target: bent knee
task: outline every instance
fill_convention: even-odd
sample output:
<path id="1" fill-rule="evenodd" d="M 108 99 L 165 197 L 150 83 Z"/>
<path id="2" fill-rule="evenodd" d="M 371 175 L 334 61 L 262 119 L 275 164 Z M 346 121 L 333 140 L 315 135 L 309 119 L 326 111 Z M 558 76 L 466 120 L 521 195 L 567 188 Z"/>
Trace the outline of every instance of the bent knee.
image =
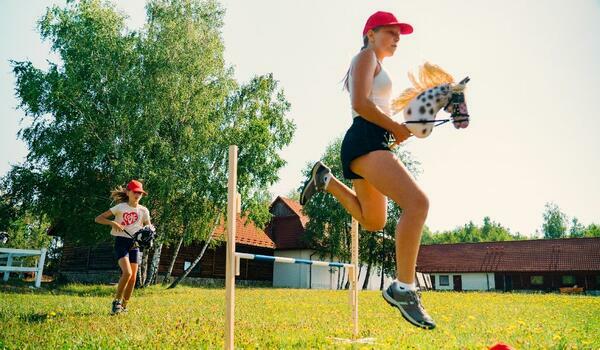
<path id="1" fill-rule="evenodd" d="M 386 218 L 384 217 L 385 218 L 374 219 L 368 220 L 363 223 L 361 223 L 362 228 L 367 231 L 379 231 L 383 230 L 386 224 Z"/>
<path id="2" fill-rule="evenodd" d="M 409 205 L 406 206 L 406 208 L 403 208 L 408 214 L 426 217 L 428 213 L 429 209 L 429 199 L 424 193 L 420 192 L 420 193 L 410 200 Z"/>

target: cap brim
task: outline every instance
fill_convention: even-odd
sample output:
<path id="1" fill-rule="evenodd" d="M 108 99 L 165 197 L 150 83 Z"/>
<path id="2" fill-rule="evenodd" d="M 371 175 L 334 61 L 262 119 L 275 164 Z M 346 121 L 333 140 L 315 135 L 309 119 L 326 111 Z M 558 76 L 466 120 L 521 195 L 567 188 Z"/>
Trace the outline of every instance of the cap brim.
<path id="1" fill-rule="evenodd" d="M 397 22 L 389 24 L 392 25 L 396 25 L 399 27 L 400 31 L 400 33 L 404 35 L 409 34 L 410 34 L 413 32 L 413 28 L 410 24 L 404 23 Z"/>

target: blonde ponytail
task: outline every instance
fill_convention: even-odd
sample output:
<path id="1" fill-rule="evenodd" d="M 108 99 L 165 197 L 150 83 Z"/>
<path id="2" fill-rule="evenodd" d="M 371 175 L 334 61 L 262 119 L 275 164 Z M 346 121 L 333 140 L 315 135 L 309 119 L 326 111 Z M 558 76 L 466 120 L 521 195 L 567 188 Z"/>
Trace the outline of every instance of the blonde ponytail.
<path id="1" fill-rule="evenodd" d="M 129 198 L 127 194 L 127 190 L 123 186 L 119 186 L 112 190 L 111 189 L 110 195 L 111 199 L 116 203 L 121 203 L 128 202 Z"/>

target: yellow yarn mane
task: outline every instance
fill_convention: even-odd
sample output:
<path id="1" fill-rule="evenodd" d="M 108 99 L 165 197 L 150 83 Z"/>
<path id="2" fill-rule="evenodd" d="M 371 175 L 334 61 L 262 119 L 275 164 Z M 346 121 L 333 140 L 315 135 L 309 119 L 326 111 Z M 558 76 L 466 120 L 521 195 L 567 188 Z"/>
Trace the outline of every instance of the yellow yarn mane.
<path id="1" fill-rule="evenodd" d="M 428 89 L 443 84 L 449 84 L 454 83 L 453 77 L 439 66 L 426 62 L 419 68 L 419 80 L 417 81 L 411 71 L 408 73 L 408 77 L 413 85 L 413 87 L 405 89 L 397 98 L 392 101 L 392 108 L 397 112 L 403 109 L 417 96 Z"/>

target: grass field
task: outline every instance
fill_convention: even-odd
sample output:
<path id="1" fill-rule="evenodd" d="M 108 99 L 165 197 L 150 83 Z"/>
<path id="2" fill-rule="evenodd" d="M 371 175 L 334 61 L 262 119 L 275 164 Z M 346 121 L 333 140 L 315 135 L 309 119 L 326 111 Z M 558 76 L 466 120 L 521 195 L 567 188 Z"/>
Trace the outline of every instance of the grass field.
<path id="1" fill-rule="evenodd" d="M 375 337 L 375 343 L 370 345 L 350 345 L 337 342 L 332 338 L 349 338 L 351 334 L 350 310 L 347 291 L 236 288 L 236 347 L 254 349 L 365 348 L 388 349 L 482 349 L 501 341 L 519 349 L 600 349 L 600 297 L 540 294 L 423 292 L 424 304 L 439 325 L 434 331 L 421 330 L 407 324 L 395 309 L 388 306 L 377 291 L 360 292 L 360 337 Z M 68 285 L 33 290 L 26 286 L 0 286 L 0 348 L 20 349 L 84 348 L 89 349 L 142 348 L 180 349 L 185 348 L 223 348 L 225 301 L 225 290 L 181 286 L 173 291 L 158 286 L 136 291 L 130 303 L 129 313 L 115 316 L 109 314 L 114 286 Z"/>

